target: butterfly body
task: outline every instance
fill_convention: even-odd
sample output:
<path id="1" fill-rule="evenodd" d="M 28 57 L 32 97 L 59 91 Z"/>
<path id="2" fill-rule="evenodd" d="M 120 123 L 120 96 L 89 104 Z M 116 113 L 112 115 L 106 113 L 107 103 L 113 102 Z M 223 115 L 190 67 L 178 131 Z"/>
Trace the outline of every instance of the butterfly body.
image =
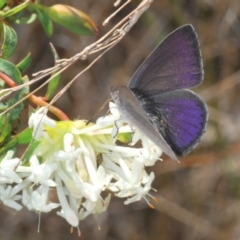
<path id="1" fill-rule="evenodd" d="M 114 100 L 116 104 L 122 115 L 122 119 L 127 119 L 130 123 L 131 124 L 139 129 L 144 129 L 147 125 L 147 133 L 144 132 L 148 137 L 150 139 L 157 145 L 160 145 L 163 151 L 169 155 L 172 159 L 177 160 L 175 153 L 174 153 L 161 135 L 156 132 L 157 130 L 154 126 L 150 121 L 148 116 L 144 110 L 131 90 L 130 90 L 125 86 L 121 86 L 119 89 L 112 94 Z"/>
<path id="2" fill-rule="evenodd" d="M 204 132 L 205 132 L 208 114 L 206 105 L 202 99 L 196 94 L 190 90 L 185 89 L 199 85 L 203 80 L 203 65 L 197 36 L 195 31 L 191 25 L 186 25 L 179 28 L 170 34 L 162 41 L 142 64 L 133 76 L 128 87 L 121 86 L 119 89 L 112 92 L 112 96 L 122 116 L 132 125 L 136 127 L 141 131 L 173 159 L 177 160 L 177 156 L 183 156 L 193 149 L 201 139 Z"/>

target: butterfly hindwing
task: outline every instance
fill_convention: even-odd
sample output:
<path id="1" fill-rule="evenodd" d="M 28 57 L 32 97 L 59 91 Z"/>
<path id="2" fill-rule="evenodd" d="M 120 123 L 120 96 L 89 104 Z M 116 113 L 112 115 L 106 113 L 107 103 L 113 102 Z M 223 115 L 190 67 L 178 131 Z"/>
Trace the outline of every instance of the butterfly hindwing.
<path id="1" fill-rule="evenodd" d="M 146 99 L 143 95 L 141 98 L 142 108 L 144 109 L 153 125 L 155 126 L 157 130 L 169 145 L 176 155 L 181 156 L 185 155 L 200 141 L 202 136 L 205 131 L 207 120 L 208 115 L 206 106 L 203 100 L 196 94 L 189 90 L 178 90 L 170 92 L 162 94 L 158 94 L 152 95 Z"/>

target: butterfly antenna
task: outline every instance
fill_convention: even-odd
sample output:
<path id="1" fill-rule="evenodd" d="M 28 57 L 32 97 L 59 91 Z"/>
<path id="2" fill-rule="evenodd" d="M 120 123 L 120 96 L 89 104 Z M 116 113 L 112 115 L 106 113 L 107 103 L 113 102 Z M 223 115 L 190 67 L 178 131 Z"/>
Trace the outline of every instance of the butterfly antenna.
<path id="1" fill-rule="evenodd" d="M 106 99 L 108 100 L 104 102 L 104 103 L 97 111 L 90 120 L 87 121 L 86 126 L 93 120 L 91 119 L 94 119 L 97 114 L 102 110 L 105 108 L 106 104 L 112 100 L 112 98 L 108 98 L 110 99 Z"/>

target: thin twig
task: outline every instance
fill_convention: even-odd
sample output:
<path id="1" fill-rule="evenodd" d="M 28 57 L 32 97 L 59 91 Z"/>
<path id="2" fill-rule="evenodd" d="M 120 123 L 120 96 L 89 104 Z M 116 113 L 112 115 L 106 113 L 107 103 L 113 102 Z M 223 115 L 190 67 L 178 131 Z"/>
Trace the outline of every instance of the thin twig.
<path id="1" fill-rule="evenodd" d="M 129 14 L 110 30 L 110 31 L 97 41 L 87 47 L 81 52 L 69 59 L 65 59 L 59 60 L 55 66 L 45 70 L 32 74 L 36 77 L 29 82 L 16 87 L 17 90 L 30 85 L 35 82 L 50 74 L 55 73 L 39 87 L 32 92 L 27 95 L 17 103 L 16 103 L 0 114 L 1 116 L 9 111 L 28 98 L 40 89 L 51 81 L 54 77 L 58 75 L 64 71 L 78 60 L 83 58 L 84 60 L 89 55 L 97 52 L 106 50 L 96 58 L 89 66 L 74 77 L 57 95 L 53 98 L 51 102 L 48 106 L 52 104 L 68 89 L 77 78 L 87 70 L 98 60 L 110 49 L 118 43 L 126 34 L 135 23 L 141 15 L 151 4 L 153 0 L 143 0 L 138 6 L 138 7 Z M 16 91 L 15 89 L 12 91 Z"/>

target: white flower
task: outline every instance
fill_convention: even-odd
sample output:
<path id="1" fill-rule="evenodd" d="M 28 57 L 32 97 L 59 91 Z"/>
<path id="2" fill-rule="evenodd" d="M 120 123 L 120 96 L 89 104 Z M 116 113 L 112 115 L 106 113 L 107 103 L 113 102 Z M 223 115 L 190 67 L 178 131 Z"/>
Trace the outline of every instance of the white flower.
<path id="1" fill-rule="evenodd" d="M 30 128 L 33 128 L 33 137 L 35 140 L 39 140 L 42 136 L 44 132 L 44 125 L 54 128 L 56 126 L 56 122 L 48 117 L 47 116 L 47 111 L 48 111 L 46 107 L 40 107 L 36 112 L 31 115 L 29 119 L 28 124 Z"/>
<path id="2" fill-rule="evenodd" d="M 38 212 L 50 212 L 51 210 L 56 208 L 60 206 L 61 205 L 57 203 L 53 203 L 49 202 L 48 198 L 49 188 L 45 186 L 39 186 L 36 190 L 32 191 L 24 189 L 23 192 L 23 202 L 24 202 L 26 207 L 30 210 L 34 210 Z"/>
<path id="3" fill-rule="evenodd" d="M 104 212 L 107 208 L 110 202 L 111 198 L 111 194 L 108 194 L 106 198 L 104 200 L 101 198 L 100 198 L 95 202 L 89 201 L 91 200 L 87 200 L 82 204 L 86 211 L 80 211 L 79 214 L 84 214 L 81 216 L 86 216 L 90 214 L 100 214 Z"/>
<path id="4" fill-rule="evenodd" d="M 64 142 L 64 150 L 65 151 L 61 150 L 55 153 L 55 156 L 56 160 L 62 161 L 66 161 L 66 168 L 69 172 L 74 171 L 74 165 L 76 161 L 79 157 L 82 151 L 80 148 L 75 149 L 74 142 L 74 138 L 72 134 L 70 133 L 66 133 L 63 140 Z"/>
<path id="5" fill-rule="evenodd" d="M 152 171 L 147 182 L 144 186 L 141 185 L 136 188 L 135 189 L 135 195 L 132 197 L 130 197 L 124 202 L 126 205 L 136 201 L 142 200 L 140 199 L 144 198 L 148 203 L 148 201 L 145 196 L 150 194 L 147 193 L 150 191 L 152 182 L 154 180 L 154 176 L 155 177 L 153 172 Z M 148 205 L 152 206 L 151 204 Z"/>
<path id="6" fill-rule="evenodd" d="M 93 213 L 89 211 L 88 211 L 83 208 L 80 208 L 80 210 L 78 214 L 78 217 L 80 221 L 84 220 L 85 218 L 91 214 Z"/>
<path id="7" fill-rule="evenodd" d="M 19 194 L 20 195 L 16 195 L 15 189 L 8 185 L 7 185 L 6 189 L 3 185 L 0 185 L 0 198 L 3 204 L 14 209 L 18 211 L 22 209 L 22 206 L 16 202 L 22 198 L 23 197 Z"/>
<path id="8" fill-rule="evenodd" d="M 127 197 L 131 195 L 135 194 L 136 190 L 141 184 L 143 178 L 144 164 L 139 161 L 135 160 L 132 166 L 132 169 L 129 168 L 123 159 L 120 159 L 119 162 L 122 172 L 122 176 L 115 184 L 119 189 L 120 190 L 116 195 L 120 197 Z"/>
<path id="9" fill-rule="evenodd" d="M 59 211 L 58 214 L 59 215 L 66 219 L 71 226 L 76 227 L 79 225 L 79 220 L 77 214 L 70 206 L 68 202 L 65 194 L 63 189 L 64 189 L 62 185 L 61 180 L 60 178 L 56 177 L 56 181 L 58 185 L 57 188 L 56 186 L 58 198 L 62 208 L 60 213 Z M 67 191 L 67 189 L 64 190 Z"/>
<path id="10" fill-rule="evenodd" d="M 142 143 L 143 147 L 141 152 L 143 153 L 144 161 L 145 166 L 153 166 L 157 160 L 160 160 L 160 156 L 162 155 L 162 150 L 157 146 L 150 140 L 146 137 L 142 136 Z"/>
<path id="11" fill-rule="evenodd" d="M 123 159 L 120 159 L 119 162 L 120 168 L 116 165 L 111 164 L 111 166 L 109 165 L 107 166 L 111 169 L 115 171 L 116 175 L 114 176 L 117 181 L 116 181 L 114 185 L 118 190 L 119 191 L 114 194 L 119 197 L 128 197 L 128 199 L 123 203 L 128 204 L 141 199 L 146 197 L 144 196 L 148 194 L 148 193 L 151 188 L 151 184 L 154 178 L 154 174 L 152 172 L 146 181 L 146 171 L 145 173 L 143 162 L 136 160 L 133 163 L 129 169 L 129 167 Z"/>
<path id="12" fill-rule="evenodd" d="M 30 180 L 36 184 L 41 184 L 45 186 L 49 186 L 53 187 L 57 185 L 56 184 L 51 178 L 51 174 L 57 169 L 57 165 L 56 163 L 46 164 L 39 164 L 38 157 L 37 159 L 36 155 L 34 155 L 30 158 L 31 170 L 31 174 L 29 177 Z"/>
<path id="13" fill-rule="evenodd" d="M 84 197 L 92 202 L 97 202 L 100 197 L 101 192 L 104 191 L 110 182 L 112 178 L 112 176 L 108 174 L 106 174 L 104 169 L 101 165 L 96 172 L 90 160 L 86 157 L 87 170 L 89 175 L 89 182 L 84 182 L 78 177 L 74 177 L 75 183 L 75 187 L 73 186 L 72 188 L 68 185 L 70 187 L 70 191 L 76 196 L 77 196 L 77 192 L 80 194 L 79 197 Z M 61 175 L 61 172 L 57 173 Z"/>
<path id="14" fill-rule="evenodd" d="M 109 103 L 109 110 L 111 114 L 103 117 L 98 118 L 96 122 L 96 125 L 103 127 L 106 126 L 112 126 L 115 121 L 120 119 L 121 116 L 115 104 L 116 103 L 110 102 Z"/>
<path id="15" fill-rule="evenodd" d="M 104 169 L 101 165 L 98 167 L 97 172 L 93 165 L 91 161 L 88 157 L 85 157 L 85 160 L 89 175 L 90 179 L 91 179 L 92 187 L 94 190 L 92 195 L 91 198 L 92 201 L 97 201 L 100 195 L 101 191 L 105 190 L 110 182 L 112 178 L 112 176 L 106 173 Z"/>
<path id="16" fill-rule="evenodd" d="M 161 150 L 142 134 L 139 130 L 135 129 L 132 141 L 132 145 L 141 139 L 143 148 L 137 148 L 126 146 L 117 146 L 112 138 L 121 140 L 126 143 L 129 142 L 133 131 L 132 127 L 122 120 L 118 111 L 114 103 L 110 103 L 110 110 L 111 114 L 97 120 L 97 124 L 90 123 L 87 126 L 86 121 L 81 120 L 73 121 L 60 121 L 56 122 L 46 116 L 47 108 L 41 108 L 32 115 L 29 120 L 29 126 L 33 128 L 33 138 L 37 140 L 37 145 L 29 157 L 29 153 L 23 156 L 23 161 L 20 165 L 20 159 L 12 159 L 13 153 L 9 152 L 5 157 L 0 164 L 0 181 L 3 180 L 17 183 L 13 189 L 5 188 L 1 185 L 0 192 L 0 199 L 7 205 L 19 210 L 21 206 L 16 202 L 21 199 L 22 203 L 30 210 L 34 210 L 40 212 L 48 212 L 59 206 L 62 208 L 56 213 L 62 217 L 72 226 L 78 228 L 79 222 L 91 214 L 100 214 L 106 210 L 108 206 L 112 195 L 123 198 L 127 198 L 124 203 L 127 204 L 144 199 L 152 206 L 148 201 L 149 192 L 154 178 L 154 173 L 148 174 L 145 169 L 145 166 L 154 164 L 159 158 L 161 154 Z M 49 202 L 49 188 L 55 188 L 57 193 L 59 204 Z M 30 148 L 35 146 L 33 143 Z M 107 195 L 105 199 L 102 198 Z"/>
<path id="17" fill-rule="evenodd" d="M 11 183 L 16 182 L 14 183 L 19 183 L 23 180 L 15 173 L 16 168 L 20 162 L 20 159 L 18 158 L 12 158 L 14 154 L 15 153 L 11 150 L 9 150 L 6 155 L 3 159 L 0 164 L 0 183 Z"/>

